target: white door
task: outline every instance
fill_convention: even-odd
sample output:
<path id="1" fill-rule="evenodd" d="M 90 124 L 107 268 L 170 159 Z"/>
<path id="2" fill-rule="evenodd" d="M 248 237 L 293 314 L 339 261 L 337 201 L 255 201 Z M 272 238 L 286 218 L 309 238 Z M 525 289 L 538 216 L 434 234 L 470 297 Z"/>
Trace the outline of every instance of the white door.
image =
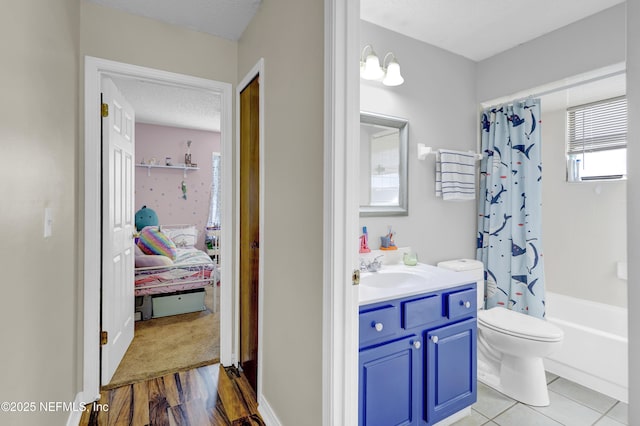
<path id="1" fill-rule="evenodd" d="M 133 205 L 134 171 L 134 111 L 122 96 L 111 80 L 103 77 L 102 84 L 103 100 L 102 147 L 103 163 L 102 181 L 102 331 L 107 333 L 107 342 L 102 344 L 101 384 L 108 384 L 131 342 L 134 334 L 134 236 L 135 229 Z"/>

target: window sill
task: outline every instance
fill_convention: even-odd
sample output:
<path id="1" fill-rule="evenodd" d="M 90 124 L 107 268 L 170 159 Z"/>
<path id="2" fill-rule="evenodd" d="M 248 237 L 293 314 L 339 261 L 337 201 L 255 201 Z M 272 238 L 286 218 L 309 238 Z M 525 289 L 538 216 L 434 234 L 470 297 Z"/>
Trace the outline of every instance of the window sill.
<path id="1" fill-rule="evenodd" d="M 624 181 L 628 180 L 626 175 L 619 177 L 591 177 L 584 179 L 583 179 L 576 181 L 570 181 L 568 180 L 565 182 L 573 184 L 589 183 L 593 182 L 597 183 L 608 182 L 617 182 Z"/>

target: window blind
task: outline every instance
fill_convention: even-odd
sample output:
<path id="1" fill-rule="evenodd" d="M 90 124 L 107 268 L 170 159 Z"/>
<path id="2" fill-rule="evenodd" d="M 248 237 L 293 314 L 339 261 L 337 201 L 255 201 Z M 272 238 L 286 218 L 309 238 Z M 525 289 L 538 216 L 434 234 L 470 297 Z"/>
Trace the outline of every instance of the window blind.
<path id="1" fill-rule="evenodd" d="M 625 148 L 627 139 L 627 104 L 625 95 L 601 101 L 574 107 L 567 109 L 568 137 L 567 153 L 569 154 Z"/>

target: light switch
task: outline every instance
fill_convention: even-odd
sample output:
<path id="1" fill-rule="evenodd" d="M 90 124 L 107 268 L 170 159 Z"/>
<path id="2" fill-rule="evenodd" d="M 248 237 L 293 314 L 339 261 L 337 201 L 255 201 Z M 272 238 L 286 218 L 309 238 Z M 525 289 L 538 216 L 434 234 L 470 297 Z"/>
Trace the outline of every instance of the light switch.
<path id="1" fill-rule="evenodd" d="M 47 238 L 52 236 L 52 232 L 53 218 L 52 210 L 49 206 L 44 209 L 44 238 Z"/>

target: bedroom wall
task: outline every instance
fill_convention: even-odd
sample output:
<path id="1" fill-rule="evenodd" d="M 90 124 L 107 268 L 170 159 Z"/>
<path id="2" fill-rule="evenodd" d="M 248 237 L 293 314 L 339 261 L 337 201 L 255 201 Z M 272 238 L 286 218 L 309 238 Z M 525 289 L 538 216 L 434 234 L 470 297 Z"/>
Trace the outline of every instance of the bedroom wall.
<path id="1" fill-rule="evenodd" d="M 404 118 L 409 120 L 408 199 L 409 215 L 394 217 L 360 217 L 360 230 L 367 225 L 371 249 L 380 247 L 380 236 L 387 234 L 388 226 L 392 225 L 396 235 L 396 243 L 399 247 L 410 246 L 417 252 L 421 262 L 433 264 L 443 260 L 458 258 L 475 258 L 476 201 L 447 202 L 435 197 L 435 156 L 430 156 L 424 161 L 417 160 L 417 143 L 423 143 L 436 149 L 442 148 L 477 151 L 476 140 L 475 73 L 476 65 L 473 61 L 367 22 L 360 20 L 360 47 L 371 44 L 381 60 L 387 52 L 393 52 L 397 57 L 405 82 L 401 86 L 391 87 L 361 79 L 360 90 L 360 110 Z"/>
<path id="2" fill-rule="evenodd" d="M 264 88 L 265 92 L 265 173 L 264 238 L 261 242 L 261 254 L 264 260 L 264 291 L 262 351 L 262 383 L 263 395 L 283 425 L 322 425 L 322 357 L 323 244 L 324 54 L 324 6 L 321 0 L 270 0 L 262 3 L 258 12 L 239 41 L 238 56 L 238 82 L 263 57 L 265 62 Z"/>
<path id="3" fill-rule="evenodd" d="M 199 170 L 189 170 L 185 179 L 183 171 L 178 169 L 168 169 L 136 167 L 135 178 L 135 207 L 136 211 L 145 205 L 158 213 L 160 224 L 186 224 L 195 225 L 199 233 L 196 247 L 204 251 L 205 229 L 209 217 L 212 174 L 212 152 L 220 152 L 220 133 L 142 123 L 136 123 L 136 149 L 135 156 L 137 165 L 143 162 L 147 163 L 154 157 L 160 164 L 164 164 L 165 157 L 172 157 L 173 164 L 184 163 L 187 141 L 191 140 L 192 163 L 197 163 Z M 182 187 L 183 180 L 187 186 L 187 198 L 183 199 Z"/>
<path id="4" fill-rule="evenodd" d="M 25 0 L 17 2 L 2 2 L 0 6 L 0 40 L 2 95 L 0 106 L 0 128 L 2 132 L 0 155 L 3 164 L 0 173 L 0 220 L 4 242 L 0 247 L 2 295 L 0 299 L 0 401 L 26 402 L 57 401 L 73 402 L 77 390 L 78 368 L 76 326 L 78 320 L 76 260 L 79 252 L 77 227 L 78 187 L 77 173 L 78 155 L 78 118 L 79 0 L 45 1 Z M 0 413 L 0 425 L 24 425 L 65 424 L 69 411 L 58 410 L 53 412 Z M 44 208 L 50 208 L 53 215 L 52 236 L 43 238 Z"/>

